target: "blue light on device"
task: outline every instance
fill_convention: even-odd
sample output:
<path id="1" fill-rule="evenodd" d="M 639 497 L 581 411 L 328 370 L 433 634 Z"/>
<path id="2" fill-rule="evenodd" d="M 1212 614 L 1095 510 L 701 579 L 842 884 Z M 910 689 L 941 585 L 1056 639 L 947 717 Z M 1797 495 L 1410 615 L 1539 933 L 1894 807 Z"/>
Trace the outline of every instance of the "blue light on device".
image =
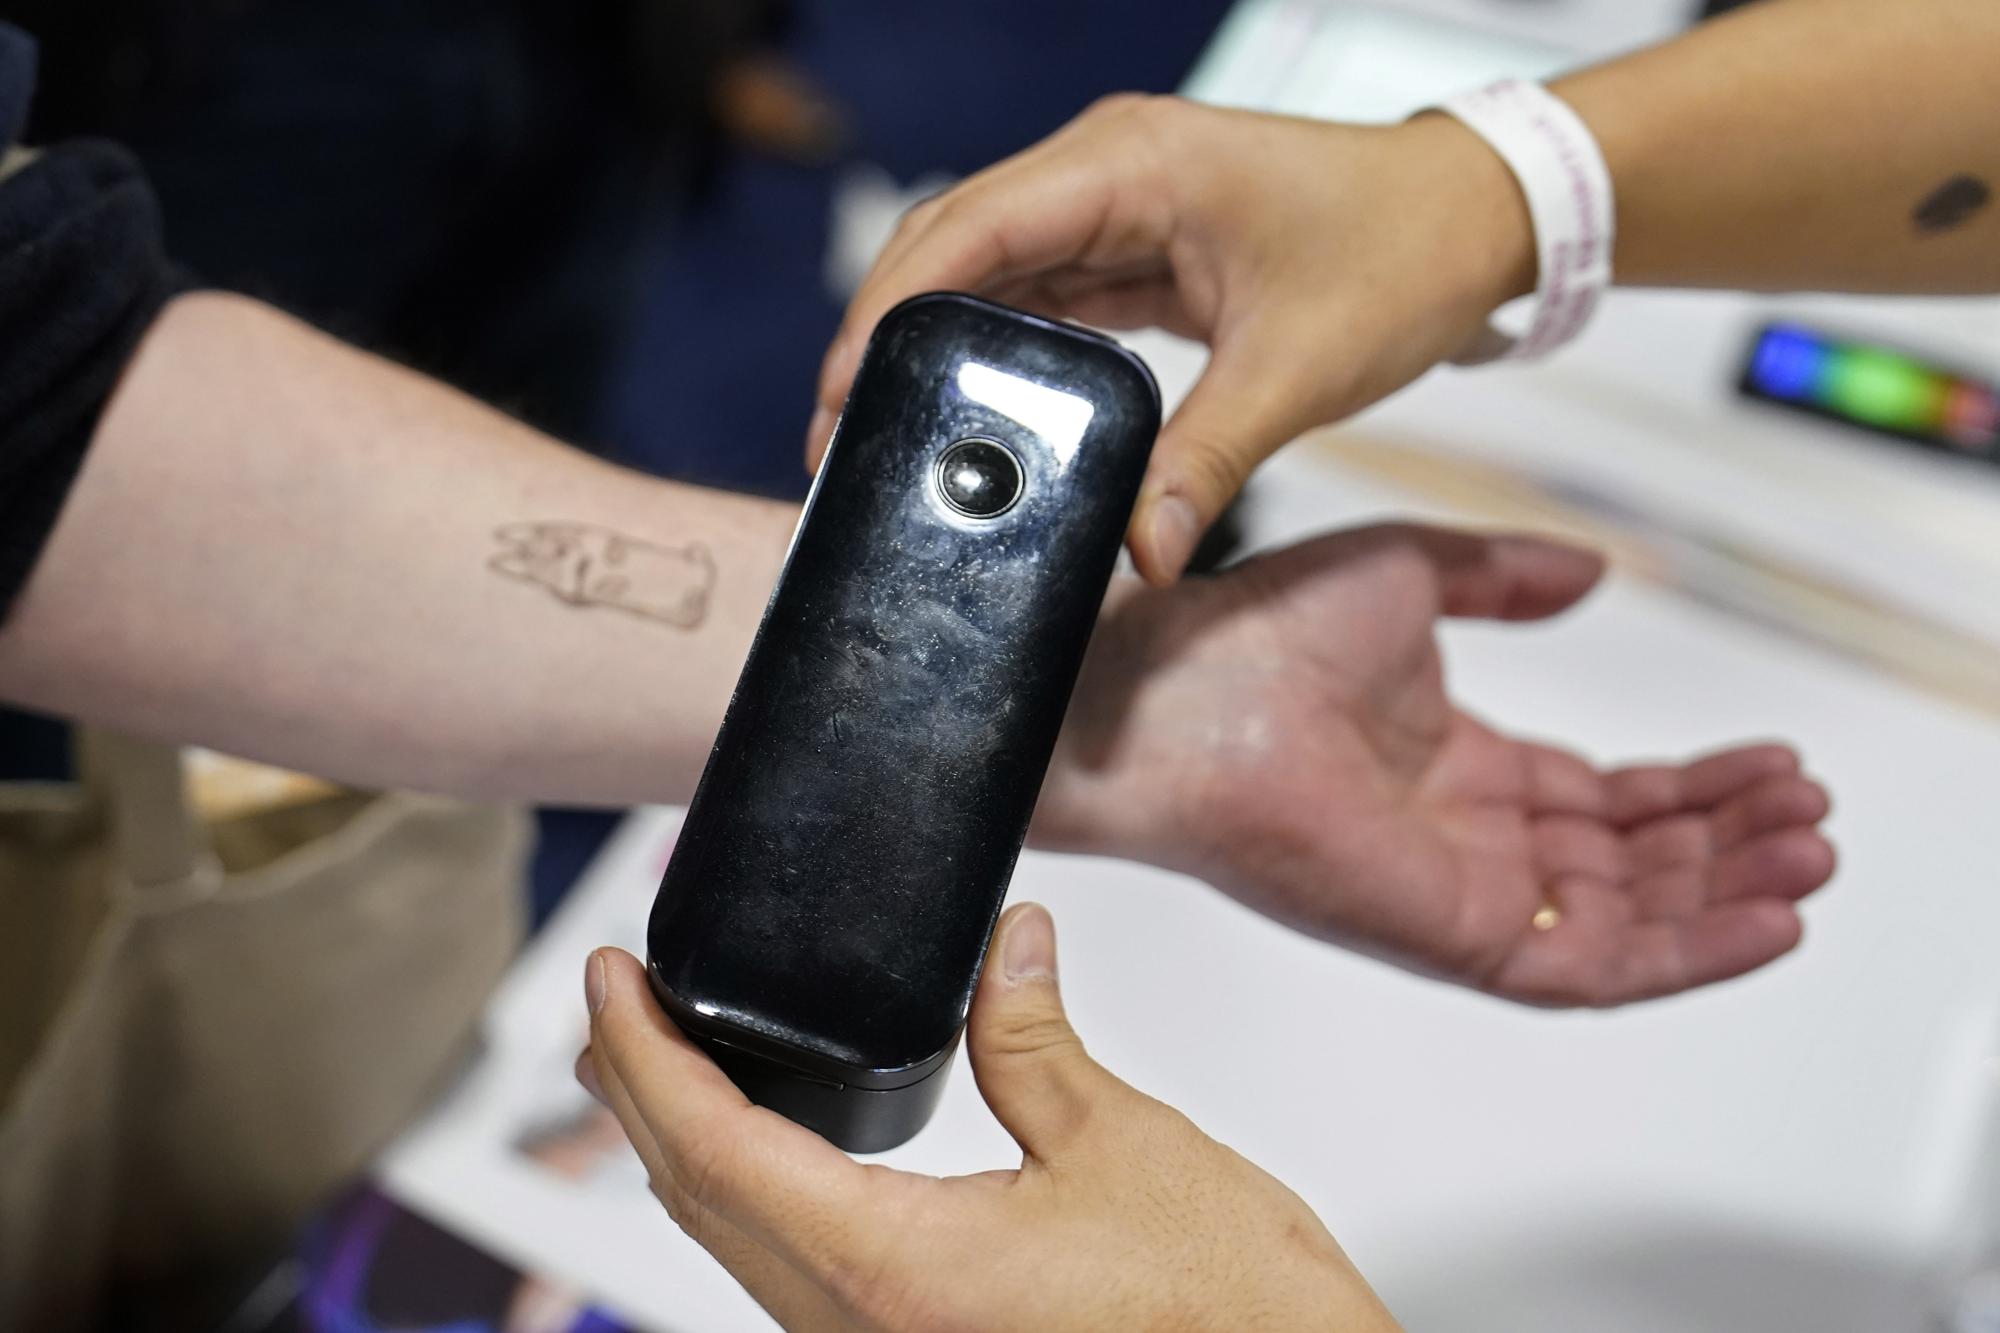
<path id="1" fill-rule="evenodd" d="M 1805 330 L 1784 326 L 1776 326 L 1766 331 L 1756 348 L 1750 368 L 1750 377 L 1758 390 L 1771 397 L 1789 401 L 1807 402 L 1815 400 L 1823 390 L 1833 351 L 1824 340 Z"/>

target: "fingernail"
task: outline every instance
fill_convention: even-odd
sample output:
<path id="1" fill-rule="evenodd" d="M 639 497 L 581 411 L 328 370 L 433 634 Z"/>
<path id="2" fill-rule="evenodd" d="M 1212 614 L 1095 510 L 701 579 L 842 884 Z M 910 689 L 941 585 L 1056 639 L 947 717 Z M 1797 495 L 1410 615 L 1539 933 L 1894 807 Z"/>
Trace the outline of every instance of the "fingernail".
<path id="1" fill-rule="evenodd" d="M 1034 905 L 1022 911 L 1011 924 L 1003 944 L 1003 971 L 1010 981 L 1054 977 L 1056 970 L 1054 933 L 1052 919 L 1044 908 Z"/>
<path id="2" fill-rule="evenodd" d="M 574 1074 L 577 1081 L 592 1098 L 601 1104 L 608 1105 L 608 1101 L 600 1083 L 589 1048 L 586 1048 L 578 1057 L 574 1067 Z"/>
<path id="3" fill-rule="evenodd" d="M 593 952 L 587 961 L 586 969 L 585 990 L 587 1005 L 590 1016 L 594 1018 L 600 1013 L 605 1002 L 607 992 L 606 965 L 600 952 Z"/>
<path id="4" fill-rule="evenodd" d="M 1191 502 L 1176 494 L 1167 494 L 1155 501 L 1149 532 L 1155 558 L 1161 574 L 1169 581 L 1179 576 L 1191 558 L 1202 534 L 1199 517 Z"/>

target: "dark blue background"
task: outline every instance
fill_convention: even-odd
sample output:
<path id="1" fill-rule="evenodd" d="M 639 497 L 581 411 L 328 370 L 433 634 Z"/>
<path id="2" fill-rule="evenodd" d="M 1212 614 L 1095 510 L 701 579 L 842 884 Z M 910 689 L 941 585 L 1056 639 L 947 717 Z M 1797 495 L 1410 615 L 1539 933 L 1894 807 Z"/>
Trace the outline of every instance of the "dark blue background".
<path id="1" fill-rule="evenodd" d="M 603 434 L 615 456 L 668 475 L 784 496 L 804 494 L 802 447 L 819 361 L 841 314 L 822 277 L 836 168 L 810 169 L 742 156 L 726 163 L 700 209 L 669 235 L 646 280 L 646 304 L 611 383 Z M 857 131 L 853 157 L 879 165 L 904 184 L 933 173 L 968 174 L 1044 137 L 1104 93 L 1122 90 L 1170 91 L 1178 85 L 1228 6 L 1221 0 L 1177 4 L 1122 0 L 830 3 L 798 4 L 786 51 L 851 112 Z"/>

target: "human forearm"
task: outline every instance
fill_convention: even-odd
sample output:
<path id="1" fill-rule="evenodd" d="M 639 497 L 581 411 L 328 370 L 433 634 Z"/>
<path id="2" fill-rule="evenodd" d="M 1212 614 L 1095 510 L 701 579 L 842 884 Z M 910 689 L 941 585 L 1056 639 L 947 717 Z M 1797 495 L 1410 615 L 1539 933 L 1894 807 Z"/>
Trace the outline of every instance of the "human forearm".
<path id="1" fill-rule="evenodd" d="M 2000 75 L 2000 9 L 1985 0 L 1765 0 L 1674 41 L 1556 82 L 1552 87 L 1580 113 L 1601 143 L 1616 186 L 1619 234 L 1615 270 L 1619 282 L 1635 285 L 1949 293 L 2000 289 L 2000 212 L 1974 205 L 2000 177 L 2000 105 L 1992 94 Z"/>
<path id="2" fill-rule="evenodd" d="M 698 773 L 796 518 L 793 507 L 654 481 L 570 451 L 477 403 L 239 298 L 197 294 L 172 304 L 143 344 L 105 416 L 54 537 L 0 637 L 0 693 L 15 702 L 176 740 L 195 741 L 361 784 L 411 786 L 480 795 L 614 802 L 685 797 Z M 537 563 L 522 555 L 574 547 Z"/>
<path id="3" fill-rule="evenodd" d="M 0 697 L 176 741 L 192 741 L 365 785 L 427 787 L 461 794 L 617 803 L 685 798 L 698 774 L 788 543 L 792 508 L 651 480 L 572 452 L 473 402 L 238 298 L 195 296 L 173 303 L 146 339 L 108 410 L 54 535 L 0 635 Z M 1798 936 L 1791 902 L 1826 880 L 1832 854 L 1813 829 L 1825 800 L 1786 754 L 1750 752 L 1620 776 L 1498 736 L 1454 714 L 1443 694 L 1430 628 L 1440 612 L 1538 618 L 1582 596 L 1600 569 L 1588 555 L 1531 542 L 1388 528 L 1332 536 L 1171 591 L 1114 586 L 1039 803 L 1034 835 L 1043 846 L 1132 857 L 1197 875 L 1303 930 L 1536 1003 L 1618 1003 L 1740 973 L 1784 951 Z M 1578 928 L 1522 933 L 1546 901 L 1528 830 L 1542 817 L 1605 820 L 1599 839 L 1651 839 L 1652 821 L 1712 820 L 1713 865 L 1673 864 L 1681 879 L 1706 874 L 1705 897 L 1619 927 L 1571 883 Z M 1652 891 L 1640 860 L 1630 881 L 1599 886 L 1616 903 Z M 1563 782 L 1519 785 L 1533 765 L 1556 765 Z M 1618 795 L 1636 782 L 1649 805 Z"/>
<path id="4" fill-rule="evenodd" d="M 1210 345 L 1207 368 L 1159 436 L 1128 539 L 1137 566 L 1151 582 L 1170 583 L 1255 466 L 1292 438 L 1365 408 L 1473 343 L 1495 307 L 1536 287 L 1536 241 L 1520 187 L 1477 134 L 1439 113 L 1390 127 L 1341 125 L 1220 109 L 1168 98 L 1109 98 L 1052 137 L 911 211 L 856 295 L 824 363 L 806 454 L 817 461 L 874 323 L 901 299 L 940 288 L 984 293 L 1044 313 L 1114 328 L 1159 326 Z M 1987 208 L 1988 183 L 2000 176 L 2000 112 L 1989 92 L 2000 69 L 2000 11 L 1987 0 L 1768 0 L 1668 44 L 1556 82 L 1602 143 L 1618 199 L 1617 279 L 1630 284 L 1967 293 L 2000 289 L 2000 218 Z"/>

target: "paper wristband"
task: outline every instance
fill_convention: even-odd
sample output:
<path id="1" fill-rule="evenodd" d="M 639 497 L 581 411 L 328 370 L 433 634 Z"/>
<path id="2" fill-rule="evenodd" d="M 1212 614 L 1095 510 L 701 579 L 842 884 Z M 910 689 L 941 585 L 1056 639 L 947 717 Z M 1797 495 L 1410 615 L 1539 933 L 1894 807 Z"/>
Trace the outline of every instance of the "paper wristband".
<path id="1" fill-rule="evenodd" d="M 1611 264 L 1615 234 L 1614 190 L 1609 170 L 1592 132 L 1568 105 L 1536 83 L 1509 79 L 1437 106 L 1480 136 L 1507 164 L 1525 195 L 1535 235 L 1539 266 L 1533 311 L 1525 332 L 1517 336 L 1492 326 L 1452 360 L 1461 365 L 1543 357 L 1579 336 L 1612 280 Z"/>

